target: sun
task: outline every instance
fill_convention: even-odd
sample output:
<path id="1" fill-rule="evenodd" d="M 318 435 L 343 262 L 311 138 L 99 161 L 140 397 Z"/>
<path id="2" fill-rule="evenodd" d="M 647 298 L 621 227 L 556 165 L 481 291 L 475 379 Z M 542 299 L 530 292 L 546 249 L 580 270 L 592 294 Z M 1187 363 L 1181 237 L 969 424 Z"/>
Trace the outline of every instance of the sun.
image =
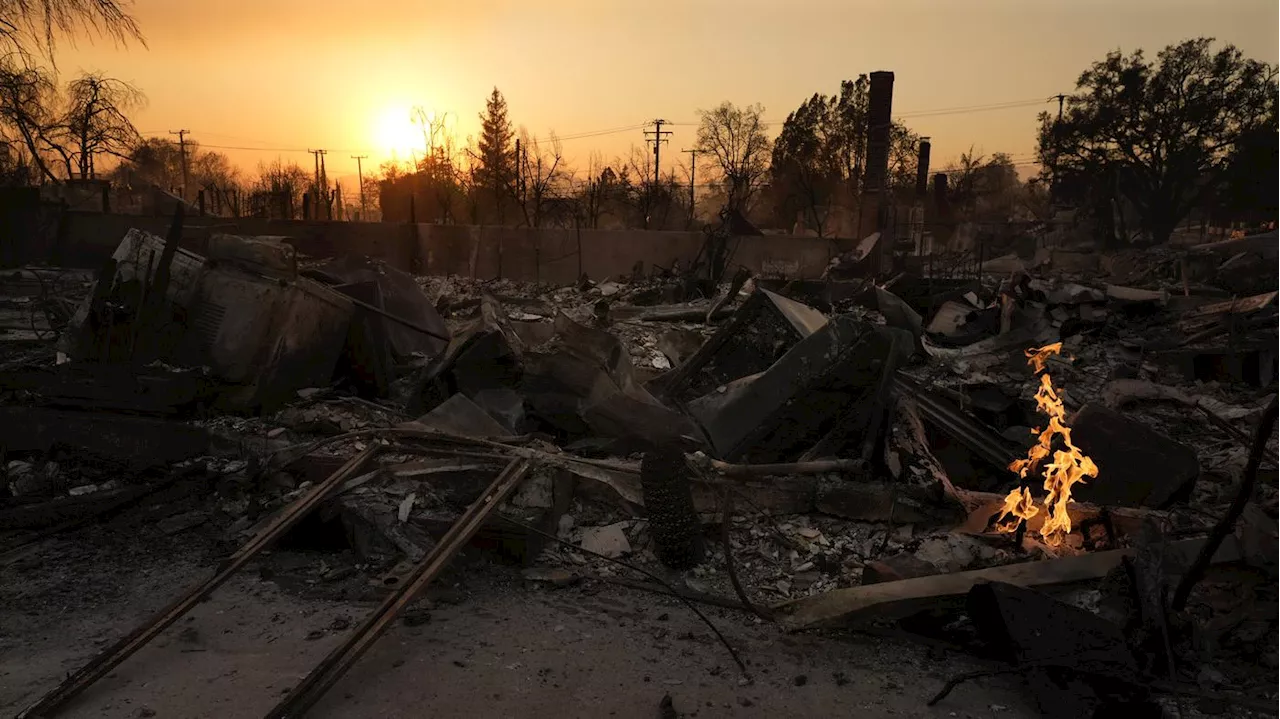
<path id="1" fill-rule="evenodd" d="M 378 116 L 374 125 L 376 147 L 387 156 L 407 161 L 413 156 L 422 154 L 422 136 L 419 128 L 413 124 L 409 109 L 402 107 L 394 107 L 383 110 Z"/>

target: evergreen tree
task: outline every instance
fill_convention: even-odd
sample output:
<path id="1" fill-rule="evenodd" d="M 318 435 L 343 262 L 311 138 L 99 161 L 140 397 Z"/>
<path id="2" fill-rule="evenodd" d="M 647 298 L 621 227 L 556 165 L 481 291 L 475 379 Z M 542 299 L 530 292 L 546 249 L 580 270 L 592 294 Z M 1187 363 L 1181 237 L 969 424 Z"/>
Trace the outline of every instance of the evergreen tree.
<path id="1" fill-rule="evenodd" d="M 482 125 L 477 147 L 477 159 L 476 182 L 492 198 L 502 222 L 502 200 L 515 182 L 514 131 L 508 116 L 507 102 L 496 86 L 487 101 L 485 111 L 479 115 Z"/>

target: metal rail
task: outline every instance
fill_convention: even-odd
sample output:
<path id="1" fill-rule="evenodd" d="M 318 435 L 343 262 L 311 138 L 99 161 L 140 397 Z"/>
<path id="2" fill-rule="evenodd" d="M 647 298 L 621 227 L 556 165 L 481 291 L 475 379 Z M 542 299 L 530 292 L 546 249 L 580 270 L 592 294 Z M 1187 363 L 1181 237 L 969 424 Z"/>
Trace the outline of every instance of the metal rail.
<path id="1" fill-rule="evenodd" d="M 303 716 L 354 664 L 390 626 L 396 618 L 413 600 L 448 564 L 467 543 L 493 511 L 520 483 L 532 465 L 528 459 L 515 459 L 497 476 L 485 492 L 459 518 L 431 552 L 418 562 L 397 590 L 387 597 L 378 608 L 344 642 L 321 661 L 288 696 L 265 716 L 269 719 Z"/>
<path id="2" fill-rule="evenodd" d="M 157 636 L 219 587 L 254 556 L 291 528 L 344 482 L 363 468 L 382 447 L 374 444 L 363 452 L 349 460 L 333 474 L 284 510 L 262 531 L 258 533 L 222 564 L 214 575 L 162 610 L 149 621 L 109 647 L 31 706 L 18 715 L 18 719 L 35 719 L 55 716 L 66 704 Z"/>

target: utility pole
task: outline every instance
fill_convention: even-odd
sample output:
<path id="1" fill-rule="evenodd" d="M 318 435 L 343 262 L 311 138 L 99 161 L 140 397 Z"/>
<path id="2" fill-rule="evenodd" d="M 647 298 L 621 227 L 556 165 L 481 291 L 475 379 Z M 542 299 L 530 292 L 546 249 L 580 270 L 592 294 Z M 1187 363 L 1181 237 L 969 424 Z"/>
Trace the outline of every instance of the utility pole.
<path id="1" fill-rule="evenodd" d="M 360 195 L 361 217 L 361 221 L 368 221 L 365 196 L 365 192 L 362 175 L 362 160 L 368 157 L 361 154 L 361 156 L 350 156 L 357 160 L 358 170 L 358 176 Z"/>
<path id="2" fill-rule="evenodd" d="M 325 164 L 325 157 L 327 150 L 318 150 L 320 162 L 321 192 L 324 203 L 326 220 L 333 220 L 333 215 L 332 198 L 327 181 L 327 174 Z"/>
<path id="3" fill-rule="evenodd" d="M 522 151 L 520 138 L 516 138 L 515 143 L 515 193 L 517 202 L 523 203 L 523 194 L 521 186 L 521 179 Z"/>
<path id="4" fill-rule="evenodd" d="M 695 206 L 696 170 L 696 158 L 700 151 L 696 148 L 692 149 L 683 149 L 681 152 L 691 154 L 690 167 L 690 223 L 692 223 L 696 217 Z"/>
<path id="5" fill-rule="evenodd" d="M 312 197 L 312 201 L 310 204 L 310 212 L 304 212 L 304 219 L 314 219 L 314 217 L 306 217 L 305 215 L 313 215 L 318 214 L 315 209 L 318 198 L 320 173 L 319 168 L 319 150 L 306 150 L 314 156 L 314 175 L 312 191 L 309 193 Z"/>
<path id="6" fill-rule="evenodd" d="M 1050 161 L 1050 171 L 1051 181 L 1049 189 L 1049 194 L 1051 207 L 1056 204 L 1060 189 L 1058 170 L 1058 127 L 1061 123 L 1064 108 L 1065 94 L 1061 93 L 1052 97 L 1058 99 L 1058 110 L 1057 119 L 1051 135 L 1054 139 Z"/>
<path id="7" fill-rule="evenodd" d="M 673 133 L 670 131 L 665 131 L 661 129 L 664 124 L 668 124 L 668 121 L 661 119 L 652 120 L 655 130 L 645 130 L 646 142 L 654 142 L 654 148 L 655 163 L 654 172 L 654 184 L 655 190 L 660 182 L 660 148 L 661 144 L 669 142 L 666 137 Z"/>
<path id="8" fill-rule="evenodd" d="M 185 137 L 190 131 L 185 129 L 181 129 L 177 131 L 169 131 L 169 134 L 179 136 L 181 166 L 183 178 L 182 197 L 185 203 L 188 198 L 189 174 L 188 163 L 185 148 Z"/>
<path id="9" fill-rule="evenodd" d="M 317 150 L 306 150 L 314 156 L 315 171 L 313 187 L 312 218 L 308 219 L 319 219 L 319 203 L 323 196 L 327 194 L 327 186 L 321 182 L 326 179 L 324 175 L 323 164 L 323 157 L 328 151 L 320 149 Z"/>

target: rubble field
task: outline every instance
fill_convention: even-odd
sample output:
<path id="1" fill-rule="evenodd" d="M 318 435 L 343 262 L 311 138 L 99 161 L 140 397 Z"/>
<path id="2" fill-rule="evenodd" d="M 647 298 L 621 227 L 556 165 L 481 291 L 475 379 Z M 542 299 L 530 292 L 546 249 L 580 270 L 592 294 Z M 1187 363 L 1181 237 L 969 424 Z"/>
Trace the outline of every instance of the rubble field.
<path id="1" fill-rule="evenodd" d="M 824 716 L 850 711 L 913 716 L 1111 716 L 1123 710 L 1173 715 L 1275 713 L 1277 654 L 1277 284 L 1274 234 L 1196 248 L 1109 254 L 1086 271 L 1049 253 L 993 258 L 965 277 L 901 268 L 881 274 L 844 255 L 818 280 L 758 277 L 717 267 L 660 268 L 563 287 L 410 275 L 366 258 L 301 258 L 281 239 L 213 235 L 201 255 L 178 247 L 181 224 L 167 239 L 133 230 L 98 272 L 32 267 L 0 274 L 1 551 L 5 617 L 2 706 L 23 716 L 401 716 L 437 715 Z"/>
<path id="2" fill-rule="evenodd" d="M 677 600 L 591 580 L 562 588 L 521 578 L 520 568 L 489 561 L 482 550 L 465 556 L 415 603 L 370 653 L 308 716 L 349 717 L 486 716 L 653 717 L 664 695 L 672 696 L 675 709 L 685 715 L 761 717 L 859 712 L 925 717 L 937 713 L 923 705 L 918 688 L 939 688 L 953 675 L 984 669 L 984 664 L 958 652 L 899 639 L 863 634 L 786 635 L 738 611 L 709 607 L 704 610 L 748 660 L 755 681 L 744 687 L 710 631 Z M 268 554 L 59 715 L 73 718 L 133 719 L 137 717 L 259 717 L 375 605 L 378 590 L 366 578 L 314 583 L 309 574 L 334 554 L 281 548 Z M 200 581 L 219 555 L 219 534 L 207 525 L 176 536 L 142 527 L 127 512 L 112 522 L 64 534 L 4 573 L 0 588 L 6 606 L 22 606 L 0 628 L 0 712 L 13 716 L 57 678 L 163 607 L 176 589 Z M 999 676 L 989 684 L 967 684 L 950 697 L 948 710 L 965 717 L 1034 715 L 1034 707 L 1018 697 L 1015 683 Z M 96 594 L 75 589 L 92 581 Z"/>

